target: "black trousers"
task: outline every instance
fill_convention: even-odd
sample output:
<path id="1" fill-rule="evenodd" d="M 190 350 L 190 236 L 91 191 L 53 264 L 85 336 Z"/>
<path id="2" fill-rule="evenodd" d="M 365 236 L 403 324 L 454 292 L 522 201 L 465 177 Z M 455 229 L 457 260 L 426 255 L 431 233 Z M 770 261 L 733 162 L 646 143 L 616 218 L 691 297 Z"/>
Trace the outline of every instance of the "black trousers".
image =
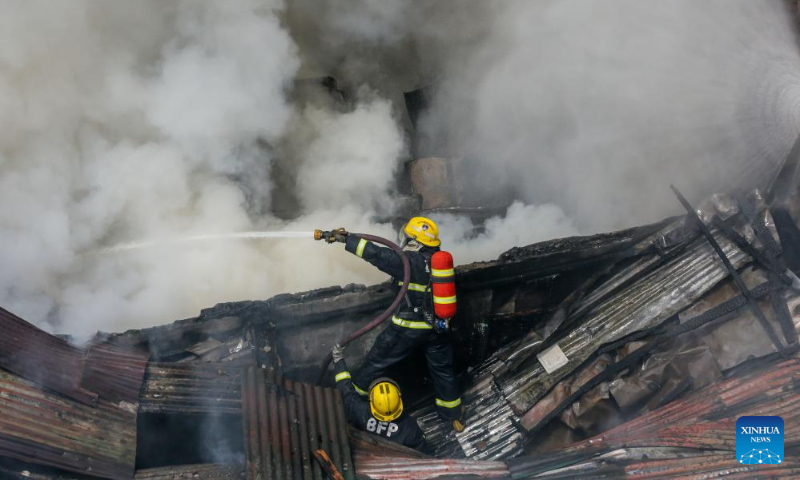
<path id="1" fill-rule="evenodd" d="M 430 375 L 436 392 L 436 409 L 443 418 L 450 420 L 458 419 L 461 414 L 460 393 L 454 372 L 453 361 L 453 350 L 446 334 L 441 334 L 429 329 L 413 329 L 390 324 L 378 337 L 365 359 L 362 368 L 354 375 L 354 385 L 363 395 L 374 380 L 385 375 L 388 368 L 408 357 L 414 349 L 423 345 Z"/>

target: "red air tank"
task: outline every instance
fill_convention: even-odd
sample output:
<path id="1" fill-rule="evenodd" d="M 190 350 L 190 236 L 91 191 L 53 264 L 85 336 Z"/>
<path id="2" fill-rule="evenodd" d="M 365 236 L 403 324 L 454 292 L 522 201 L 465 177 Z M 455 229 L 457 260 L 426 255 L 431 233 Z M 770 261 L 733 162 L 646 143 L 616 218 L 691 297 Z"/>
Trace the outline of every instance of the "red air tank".
<path id="1" fill-rule="evenodd" d="M 433 254 L 431 261 L 431 279 L 434 307 L 435 314 L 438 318 L 445 319 L 449 319 L 455 316 L 457 308 L 456 295 L 455 276 L 453 258 L 451 254 L 445 251 L 439 251 Z"/>

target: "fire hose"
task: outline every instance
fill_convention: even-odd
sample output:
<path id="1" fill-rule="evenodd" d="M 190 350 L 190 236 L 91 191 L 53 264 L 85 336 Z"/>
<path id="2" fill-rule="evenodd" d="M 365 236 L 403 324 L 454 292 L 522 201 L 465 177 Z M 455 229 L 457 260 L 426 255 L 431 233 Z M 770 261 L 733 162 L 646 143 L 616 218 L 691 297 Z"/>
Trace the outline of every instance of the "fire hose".
<path id="1" fill-rule="evenodd" d="M 401 287 L 392 303 L 388 308 L 366 325 L 348 335 L 340 340 L 337 344 L 344 346 L 359 338 L 379 325 L 396 311 L 406 294 L 410 280 L 410 266 L 408 258 L 400 247 L 394 243 L 382 237 L 367 234 L 355 233 L 349 233 L 343 228 L 329 231 L 314 230 L 314 240 L 324 240 L 329 243 L 335 241 L 336 234 L 343 235 L 354 235 L 365 240 L 381 244 L 395 251 L 400 257 L 403 267 L 403 278 Z M 328 352 L 322 364 L 319 378 L 317 383 L 321 383 L 332 359 L 332 353 Z"/>

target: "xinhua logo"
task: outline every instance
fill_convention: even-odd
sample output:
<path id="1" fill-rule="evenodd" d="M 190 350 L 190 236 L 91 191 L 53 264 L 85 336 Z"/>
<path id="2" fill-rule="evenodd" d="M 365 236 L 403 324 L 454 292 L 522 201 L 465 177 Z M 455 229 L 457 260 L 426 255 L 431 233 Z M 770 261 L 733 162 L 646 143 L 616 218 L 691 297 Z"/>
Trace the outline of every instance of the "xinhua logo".
<path id="1" fill-rule="evenodd" d="M 778 464 L 784 461 L 784 422 L 782 418 L 777 416 L 743 416 L 736 421 L 736 456 L 740 464 Z"/>

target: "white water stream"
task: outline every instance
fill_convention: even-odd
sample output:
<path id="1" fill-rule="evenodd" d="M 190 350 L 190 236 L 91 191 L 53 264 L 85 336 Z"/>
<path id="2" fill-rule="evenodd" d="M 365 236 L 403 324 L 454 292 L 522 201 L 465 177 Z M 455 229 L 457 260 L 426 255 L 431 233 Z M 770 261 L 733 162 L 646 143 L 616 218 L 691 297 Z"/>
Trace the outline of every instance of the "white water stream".
<path id="1" fill-rule="evenodd" d="M 97 253 L 106 253 L 119 252 L 170 245 L 175 245 L 194 242 L 214 241 L 223 240 L 247 240 L 271 238 L 306 238 L 313 239 L 313 231 L 251 231 L 247 232 L 196 235 L 181 237 L 139 241 L 120 244 L 100 250 Z"/>

